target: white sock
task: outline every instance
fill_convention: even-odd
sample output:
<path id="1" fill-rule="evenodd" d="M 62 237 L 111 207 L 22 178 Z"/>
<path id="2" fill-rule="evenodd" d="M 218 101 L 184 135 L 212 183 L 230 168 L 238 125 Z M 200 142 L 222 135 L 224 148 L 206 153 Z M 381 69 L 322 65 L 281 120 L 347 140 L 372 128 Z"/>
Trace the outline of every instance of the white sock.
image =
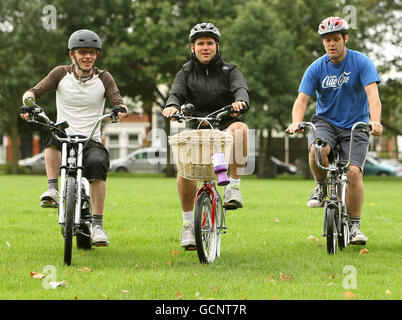
<path id="1" fill-rule="evenodd" d="M 183 218 L 183 226 L 184 226 L 190 223 L 193 223 L 194 218 L 193 217 L 193 211 L 189 211 L 185 212 L 184 211 L 182 212 Z"/>
<path id="2" fill-rule="evenodd" d="M 242 179 L 238 178 L 240 179 L 234 179 L 230 177 L 229 179 L 231 184 L 234 184 L 240 186 L 240 180 Z"/>

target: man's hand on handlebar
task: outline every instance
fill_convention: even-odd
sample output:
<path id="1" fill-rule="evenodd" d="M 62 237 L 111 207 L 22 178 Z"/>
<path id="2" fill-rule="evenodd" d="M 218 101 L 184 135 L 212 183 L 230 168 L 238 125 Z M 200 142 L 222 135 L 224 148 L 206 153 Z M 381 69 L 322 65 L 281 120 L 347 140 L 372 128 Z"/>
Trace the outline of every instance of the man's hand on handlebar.
<path id="1" fill-rule="evenodd" d="M 170 106 L 163 109 L 162 114 L 164 117 L 169 118 L 171 117 L 178 112 L 179 112 L 179 109 L 175 107 L 171 106 Z"/>
<path id="2" fill-rule="evenodd" d="M 232 103 L 232 107 L 234 112 L 230 114 L 234 117 L 237 117 L 242 110 L 247 106 L 246 102 L 242 101 L 236 101 Z"/>
<path id="3" fill-rule="evenodd" d="M 294 122 L 284 131 L 290 134 L 298 133 L 304 131 L 301 129 L 299 129 L 299 127 L 301 123 L 302 122 Z"/>
<path id="4" fill-rule="evenodd" d="M 369 123 L 371 126 L 371 135 L 376 136 L 381 136 L 383 129 L 383 127 L 380 122 L 370 121 Z"/>

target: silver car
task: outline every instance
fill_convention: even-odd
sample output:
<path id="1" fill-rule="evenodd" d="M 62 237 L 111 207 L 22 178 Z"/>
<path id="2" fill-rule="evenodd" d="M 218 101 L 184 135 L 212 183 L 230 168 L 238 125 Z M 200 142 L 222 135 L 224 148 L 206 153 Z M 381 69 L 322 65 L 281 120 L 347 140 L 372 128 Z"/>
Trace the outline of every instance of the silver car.
<path id="1" fill-rule="evenodd" d="M 44 157 L 44 153 L 42 152 L 30 158 L 22 159 L 18 161 L 18 165 L 21 167 L 25 167 L 26 169 L 29 173 L 44 174 L 46 173 L 45 162 Z"/>
<path id="2" fill-rule="evenodd" d="M 141 173 L 160 173 L 166 171 L 166 149 L 162 148 L 154 147 L 139 149 L 131 153 L 124 157 L 115 160 L 111 160 L 110 165 L 109 172 L 118 172 Z"/>

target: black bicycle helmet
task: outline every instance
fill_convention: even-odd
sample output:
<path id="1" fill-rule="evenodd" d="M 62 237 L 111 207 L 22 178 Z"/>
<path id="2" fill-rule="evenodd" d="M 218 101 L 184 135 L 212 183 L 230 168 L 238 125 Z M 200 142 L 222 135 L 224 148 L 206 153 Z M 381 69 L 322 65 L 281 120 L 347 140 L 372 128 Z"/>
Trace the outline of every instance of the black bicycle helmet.
<path id="1" fill-rule="evenodd" d="M 101 41 L 98 35 L 94 32 L 90 30 L 84 29 L 80 29 L 82 30 L 78 30 L 71 34 L 71 35 L 68 42 L 68 50 L 72 50 L 76 48 L 94 48 L 100 51 L 101 51 Z"/>
<path id="2" fill-rule="evenodd" d="M 198 38 L 204 36 L 209 36 L 213 38 L 218 42 L 220 41 L 220 37 L 221 37 L 220 33 L 217 27 L 216 27 L 211 23 L 201 23 L 197 24 L 191 29 L 189 37 L 190 43 L 192 43 Z"/>

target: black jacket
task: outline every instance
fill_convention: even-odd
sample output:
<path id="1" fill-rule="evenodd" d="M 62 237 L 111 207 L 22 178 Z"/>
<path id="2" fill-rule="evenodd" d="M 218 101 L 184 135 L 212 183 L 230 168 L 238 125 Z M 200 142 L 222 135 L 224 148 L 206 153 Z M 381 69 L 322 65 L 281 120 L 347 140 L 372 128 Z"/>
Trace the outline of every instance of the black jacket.
<path id="1" fill-rule="evenodd" d="M 242 74 L 235 65 L 230 64 L 223 61 L 218 52 L 209 64 L 203 64 L 192 54 L 190 61 L 186 62 L 176 76 L 168 97 L 165 107 L 174 106 L 178 108 L 185 103 L 192 103 L 195 107 L 194 116 L 205 116 L 214 111 L 220 108 L 231 104 L 236 101 L 245 101 L 247 105 L 246 109 L 248 109 L 250 102 L 249 91 L 245 80 Z"/>

